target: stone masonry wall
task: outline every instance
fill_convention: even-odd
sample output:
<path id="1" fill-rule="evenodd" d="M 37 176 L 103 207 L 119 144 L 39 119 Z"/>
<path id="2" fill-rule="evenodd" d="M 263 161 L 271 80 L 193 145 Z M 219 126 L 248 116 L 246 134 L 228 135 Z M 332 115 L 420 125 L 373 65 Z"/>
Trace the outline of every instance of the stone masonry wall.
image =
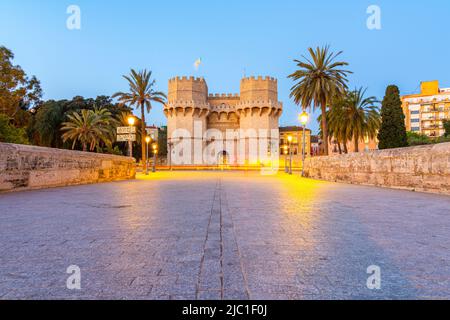
<path id="1" fill-rule="evenodd" d="M 118 180 L 133 179 L 135 175 L 134 161 L 130 158 L 118 156 L 39 147 L 31 146 L 0 143 L 0 192 L 5 191 L 13 191 L 54 187 L 104 182 Z"/>
<path id="2" fill-rule="evenodd" d="M 305 163 L 305 175 L 311 178 L 339 182 L 387 187 L 411 190 L 446 194 L 450 194 L 450 143 L 396 149 L 349 154 L 324 157 L 315 157 L 307 159 Z"/>

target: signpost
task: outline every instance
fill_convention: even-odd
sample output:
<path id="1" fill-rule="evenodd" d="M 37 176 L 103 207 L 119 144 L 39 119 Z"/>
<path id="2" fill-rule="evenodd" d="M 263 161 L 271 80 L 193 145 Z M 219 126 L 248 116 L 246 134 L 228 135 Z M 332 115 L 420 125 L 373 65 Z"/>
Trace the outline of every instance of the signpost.
<path id="1" fill-rule="evenodd" d="M 118 127 L 117 129 L 117 133 L 118 135 L 127 134 L 136 134 L 136 127 L 132 126 L 134 127 L 128 126 L 130 127 Z"/>
<path id="2" fill-rule="evenodd" d="M 126 142 L 133 141 L 133 142 L 137 141 L 137 139 L 136 134 L 118 134 L 117 137 L 117 142 Z"/>
<path id="3" fill-rule="evenodd" d="M 117 130 L 117 139 L 115 139 L 119 142 L 128 142 L 129 144 L 130 153 L 130 157 L 132 157 L 132 142 L 137 141 L 136 131 L 136 127 L 132 126 L 128 126 L 130 127 L 118 127 Z"/>

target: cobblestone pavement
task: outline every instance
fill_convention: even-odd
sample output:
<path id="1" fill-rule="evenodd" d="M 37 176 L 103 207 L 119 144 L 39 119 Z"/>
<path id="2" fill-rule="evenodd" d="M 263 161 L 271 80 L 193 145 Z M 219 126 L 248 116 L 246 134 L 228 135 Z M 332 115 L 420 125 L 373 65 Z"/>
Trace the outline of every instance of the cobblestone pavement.
<path id="1" fill-rule="evenodd" d="M 450 298 L 450 197 L 385 189 L 321 182 L 285 176 L 262 176 L 255 173 L 213 172 L 158 173 L 146 179 L 0 195 L 0 299 L 294 299 L 345 299 Z M 72 264 L 81 268 L 81 290 L 70 291 L 66 287 L 67 269 Z M 367 268 L 372 265 L 381 267 L 381 290 L 367 289 Z"/>

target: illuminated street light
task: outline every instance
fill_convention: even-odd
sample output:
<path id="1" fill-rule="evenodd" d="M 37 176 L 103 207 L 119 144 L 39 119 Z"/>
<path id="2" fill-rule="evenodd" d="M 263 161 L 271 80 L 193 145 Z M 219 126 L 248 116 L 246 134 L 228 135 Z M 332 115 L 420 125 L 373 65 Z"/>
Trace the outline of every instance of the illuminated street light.
<path id="1" fill-rule="evenodd" d="M 306 149 L 305 151 L 306 145 L 306 126 L 309 120 L 309 114 L 305 111 L 303 111 L 303 113 L 299 115 L 299 120 L 303 127 L 303 138 L 302 157 L 302 172 L 301 174 L 303 178 L 304 176 L 304 168 L 306 153 Z"/>
<path id="2" fill-rule="evenodd" d="M 290 134 L 288 137 L 289 147 L 290 162 L 289 169 L 289 174 L 292 175 L 292 149 L 291 145 L 293 140 L 293 138 Z"/>
<path id="3" fill-rule="evenodd" d="M 146 175 L 150 174 L 149 173 L 148 169 L 149 153 L 149 143 L 151 142 L 151 138 L 152 137 L 148 136 L 145 138 L 146 144 Z"/>
<path id="4" fill-rule="evenodd" d="M 127 121 L 130 127 L 129 138 L 129 156 L 132 157 L 133 157 L 133 149 L 132 134 L 133 130 L 132 129 L 136 121 L 135 117 L 133 116 L 129 116 L 127 119 Z"/>
<path id="5" fill-rule="evenodd" d="M 129 116 L 127 120 L 130 127 L 134 126 L 134 125 L 136 121 L 135 117 L 133 116 Z"/>
<path id="6" fill-rule="evenodd" d="M 158 150 L 158 146 L 157 143 L 154 143 L 152 146 L 153 150 L 153 154 L 154 156 L 152 172 L 155 173 L 156 171 L 156 163 Z"/>
<path id="7" fill-rule="evenodd" d="M 285 173 L 286 173 L 290 172 L 288 170 L 288 159 L 287 161 L 288 153 L 288 146 L 286 145 L 284 145 L 283 150 L 284 148 L 285 162 Z"/>
<path id="8" fill-rule="evenodd" d="M 304 126 L 306 126 L 307 122 L 308 124 L 309 119 L 309 115 L 305 110 L 302 114 L 301 113 L 299 117 L 300 123 Z"/>

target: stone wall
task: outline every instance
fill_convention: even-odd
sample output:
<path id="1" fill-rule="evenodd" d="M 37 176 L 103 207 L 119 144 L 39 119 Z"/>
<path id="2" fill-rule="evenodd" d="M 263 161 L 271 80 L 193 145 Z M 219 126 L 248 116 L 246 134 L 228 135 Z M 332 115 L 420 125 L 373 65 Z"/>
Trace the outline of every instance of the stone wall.
<path id="1" fill-rule="evenodd" d="M 322 157 L 315 157 L 307 159 L 305 163 L 305 175 L 310 178 L 347 183 L 370 185 L 445 194 L 450 194 L 450 142 L 440 144 L 360 153 Z"/>
<path id="2" fill-rule="evenodd" d="M 118 156 L 39 147 L 0 143 L 0 192 L 7 191 L 25 190 L 104 182 L 118 180 L 133 179 L 135 176 L 134 159 Z"/>

